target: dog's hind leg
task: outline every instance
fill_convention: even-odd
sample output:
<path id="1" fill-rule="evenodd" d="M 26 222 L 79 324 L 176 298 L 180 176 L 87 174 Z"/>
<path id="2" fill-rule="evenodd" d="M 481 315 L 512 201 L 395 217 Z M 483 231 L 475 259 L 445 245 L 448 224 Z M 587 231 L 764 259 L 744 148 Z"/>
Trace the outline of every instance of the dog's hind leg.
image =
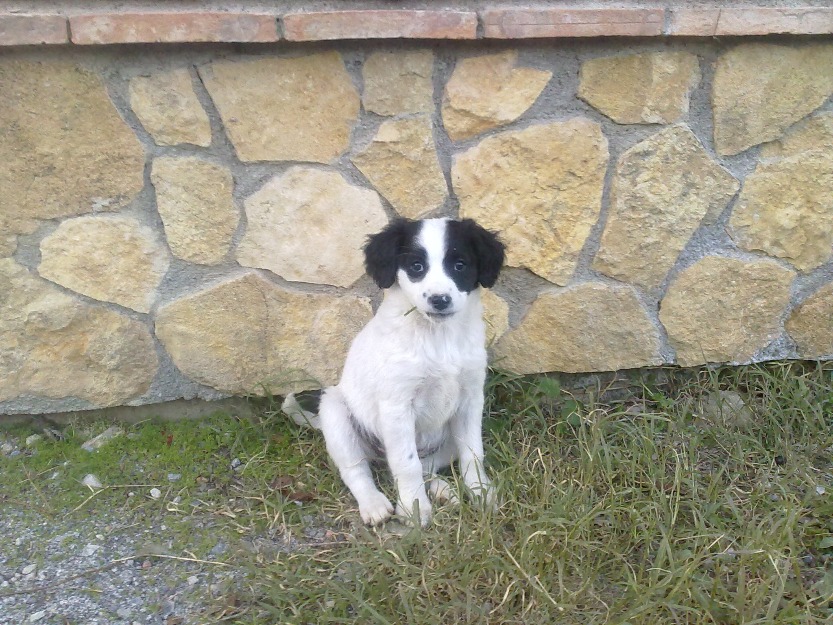
<path id="1" fill-rule="evenodd" d="M 319 409 L 320 422 L 329 455 L 338 468 L 342 479 L 357 501 L 362 520 L 368 525 L 378 525 L 390 518 L 394 509 L 387 497 L 379 491 L 373 479 L 367 454 L 351 421 L 349 410 L 341 393 L 335 386 L 326 390 L 322 396 Z"/>

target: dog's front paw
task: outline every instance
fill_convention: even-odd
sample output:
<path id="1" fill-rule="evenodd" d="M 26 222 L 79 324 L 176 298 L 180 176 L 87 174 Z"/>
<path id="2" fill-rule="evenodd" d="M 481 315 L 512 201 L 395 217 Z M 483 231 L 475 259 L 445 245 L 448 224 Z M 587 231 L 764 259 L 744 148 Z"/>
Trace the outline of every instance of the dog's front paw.
<path id="1" fill-rule="evenodd" d="M 397 503 L 396 510 L 396 515 L 405 522 L 412 525 L 416 525 L 415 519 L 418 518 L 420 527 L 426 527 L 431 524 L 432 516 L 432 508 L 427 496 L 423 495 L 424 496 L 415 498 L 412 506 L 404 506 L 401 501 Z"/>
<path id="2" fill-rule="evenodd" d="M 360 515 L 364 523 L 368 525 L 380 525 L 389 519 L 395 510 L 392 505 L 385 495 L 377 491 L 368 495 L 363 501 L 359 502 L 359 509 Z"/>
<path id="3" fill-rule="evenodd" d="M 434 502 L 454 506 L 459 505 L 460 501 L 453 489 L 447 481 L 438 477 L 432 477 L 428 484 L 428 491 Z"/>
<path id="4" fill-rule="evenodd" d="M 495 511 L 500 507 L 500 503 L 495 486 L 487 480 L 475 483 L 469 486 L 473 498 L 481 504 L 487 510 Z"/>

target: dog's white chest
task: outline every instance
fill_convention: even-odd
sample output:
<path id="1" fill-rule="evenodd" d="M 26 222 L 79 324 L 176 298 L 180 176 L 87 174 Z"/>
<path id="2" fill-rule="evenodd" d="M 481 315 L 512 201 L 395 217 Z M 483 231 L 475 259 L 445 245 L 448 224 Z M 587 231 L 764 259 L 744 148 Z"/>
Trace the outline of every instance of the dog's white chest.
<path id="1" fill-rule="evenodd" d="M 459 406 L 461 394 L 461 386 L 459 374 L 446 376 L 428 377 L 418 388 L 414 398 L 414 409 L 416 420 L 416 429 L 420 432 L 432 432 L 442 429 L 455 413 Z"/>

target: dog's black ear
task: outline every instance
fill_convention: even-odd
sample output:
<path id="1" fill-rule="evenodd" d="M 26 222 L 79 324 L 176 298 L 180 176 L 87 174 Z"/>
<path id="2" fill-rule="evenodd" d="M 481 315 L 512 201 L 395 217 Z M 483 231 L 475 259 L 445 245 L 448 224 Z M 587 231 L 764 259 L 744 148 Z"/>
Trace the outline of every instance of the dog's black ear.
<path id="1" fill-rule="evenodd" d="M 485 288 L 491 288 L 497 280 L 505 259 L 505 247 L 495 234 L 484 228 L 471 219 L 465 219 L 461 222 L 468 233 L 477 257 L 478 269 L 478 283 Z"/>
<path id="2" fill-rule="evenodd" d="M 364 249 L 366 271 L 380 288 L 386 289 L 392 286 L 395 281 L 398 267 L 398 257 L 404 243 L 411 221 L 404 219 L 398 219 L 387 225 L 384 230 L 369 237 Z"/>

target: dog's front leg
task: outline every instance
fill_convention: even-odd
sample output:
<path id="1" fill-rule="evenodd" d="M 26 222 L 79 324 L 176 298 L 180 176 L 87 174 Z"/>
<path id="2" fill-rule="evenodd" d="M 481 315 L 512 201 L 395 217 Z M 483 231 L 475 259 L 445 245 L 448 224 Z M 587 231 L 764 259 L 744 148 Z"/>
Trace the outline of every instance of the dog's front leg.
<path id="1" fill-rule="evenodd" d="M 484 451 L 482 439 L 482 424 L 484 401 L 482 383 L 474 383 L 464 390 L 463 400 L 451 423 L 451 433 L 457 447 L 459 462 L 464 482 L 474 496 L 484 502 L 487 507 L 497 508 L 497 497 L 485 470 L 484 461 Z"/>
<path id="2" fill-rule="evenodd" d="M 396 514 L 416 526 L 418 505 L 418 523 L 424 527 L 430 524 L 432 516 L 431 505 L 427 496 L 421 461 L 419 457 L 416 442 L 415 417 L 410 407 L 404 407 L 393 402 L 383 402 L 380 406 L 383 424 L 381 430 L 387 461 L 398 491 L 398 499 L 396 507 Z"/>
<path id="3" fill-rule="evenodd" d="M 379 490 L 374 482 L 369 462 L 350 419 L 350 413 L 342 394 L 337 387 L 331 387 L 325 391 L 322 397 L 319 412 L 329 454 L 338 468 L 343 481 L 353 494 L 357 502 L 362 520 L 368 525 L 378 525 L 387 520 L 393 512 L 393 507 L 385 495 Z"/>

